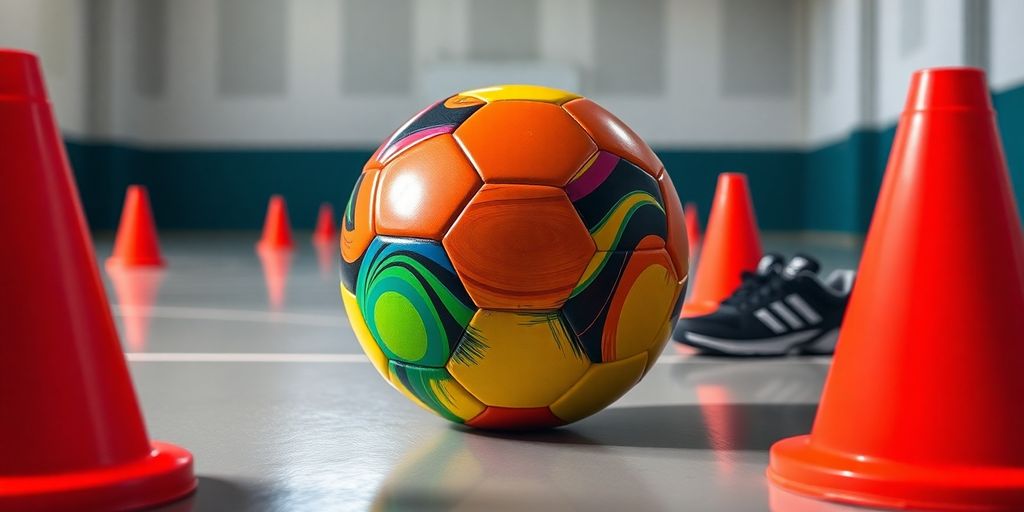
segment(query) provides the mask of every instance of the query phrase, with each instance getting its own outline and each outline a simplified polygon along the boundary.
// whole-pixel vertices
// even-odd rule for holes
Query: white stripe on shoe
[[[805,324],[802,320],[780,301],[775,301],[769,305],[772,311],[780,317],[794,330],[803,328]]]
[[[774,333],[779,334],[786,332],[788,329],[766,309],[762,308],[754,311],[753,315],[757,318]]]
[[[821,322],[822,319],[818,312],[811,307],[803,298],[796,294],[790,294],[783,299],[791,306],[812,325]]]

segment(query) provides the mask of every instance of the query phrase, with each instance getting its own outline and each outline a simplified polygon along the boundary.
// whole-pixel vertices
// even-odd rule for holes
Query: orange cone
[[[812,433],[781,441],[771,448],[770,480],[789,490],[825,499],[879,507],[954,510],[1024,510],[1024,372],[1024,242],[983,71],[969,68],[944,68],[915,72],[906,106],[901,117],[853,293]]]
[[[196,485],[190,452],[173,445],[149,440],[96,265],[94,253],[73,180],[35,56],[21,51],[0,50],[0,184],[0,231],[8,242],[0,269],[2,325],[0,348],[0,446],[0,510],[36,511],[63,510],[133,510],[169,502],[191,493]]]
[[[700,261],[688,302],[683,306],[681,316],[686,317],[702,315],[714,311],[723,300],[740,285],[742,271],[753,271],[762,255],[762,250],[754,211],[745,175],[741,173],[722,173],[719,178],[706,232],[701,249]]]
[[[313,242],[316,244],[338,244],[336,225],[332,208],[330,204],[325,202],[321,204],[318,214],[317,223],[313,235]]]
[[[257,246],[260,250],[292,250],[294,245],[285,199],[279,195],[273,195],[270,199],[264,225],[262,236]]]
[[[691,202],[687,202],[684,209],[685,217],[685,224],[689,246],[689,253],[693,258],[697,253],[697,247],[699,246],[701,234],[700,232],[698,212],[696,203]]]
[[[161,267],[165,264],[161,254],[155,225],[146,188],[140,185],[133,185],[128,187],[112,255],[106,262],[106,266],[137,267]]]

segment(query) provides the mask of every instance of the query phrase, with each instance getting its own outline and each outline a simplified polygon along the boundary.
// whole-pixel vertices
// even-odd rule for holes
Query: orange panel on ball
[[[378,182],[378,190],[376,206],[376,230],[379,234],[425,238],[440,240],[462,207],[482,184],[478,174],[451,135],[440,135],[423,141],[398,155],[381,172]]]
[[[341,253],[345,261],[351,263],[357,260],[364,252],[374,237],[373,199],[376,190],[377,178],[380,171],[374,168],[369,168],[364,171],[357,180],[350,197],[342,219],[341,242]]]
[[[586,131],[593,139],[601,149],[611,152],[634,163],[653,176],[657,177],[663,166],[660,160],[653,151],[637,134],[618,118],[591,100],[584,98],[579,98],[566,103],[562,106]]]
[[[527,183],[563,187],[597,150],[597,146],[577,122],[560,107],[550,103],[526,101],[498,101],[484,106],[461,125],[454,134],[487,183]]]
[[[677,276],[682,278],[688,275],[689,261],[689,246],[686,228],[686,221],[682,205],[676,189],[668,173],[663,171],[658,179],[664,203],[667,222],[667,238],[665,246],[673,262]]]
[[[564,192],[559,188],[531,185],[484,185],[465,209],[443,240],[443,244],[456,270],[473,300],[479,307],[495,309],[557,309],[568,298],[595,251],[594,242]]]

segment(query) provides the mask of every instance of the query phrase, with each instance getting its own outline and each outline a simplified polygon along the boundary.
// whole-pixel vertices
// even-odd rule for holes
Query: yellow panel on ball
[[[356,296],[341,286],[340,290],[344,305],[349,321],[357,339],[367,357],[380,374],[386,378],[388,377],[388,360],[375,341],[367,326],[364,318],[358,306]]]
[[[598,412],[617,400],[636,384],[644,373],[647,366],[647,353],[641,353],[623,360],[606,363],[593,364],[584,376],[567,392],[550,406],[551,411],[557,416],[567,422],[573,422]]]
[[[548,406],[574,385],[590,366],[590,362],[579,343],[566,328],[556,312],[504,312],[480,310],[475,315],[447,367],[452,376],[475,397],[488,406],[527,408]]]
[[[580,97],[579,95],[563,90],[534,85],[506,84],[466,91],[459,94],[461,96],[470,96],[484,101],[491,102],[505,100],[527,100],[550,103],[559,105]]]

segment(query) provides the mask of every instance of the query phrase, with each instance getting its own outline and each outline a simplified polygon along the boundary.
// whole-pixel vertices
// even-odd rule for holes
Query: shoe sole
[[[813,330],[799,332],[777,337],[755,340],[742,340],[719,338],[702,335],[677,329],[673,337],[676,342],[696,348],[707,354],[733,356],[780,356],[795,352],[808,355],[827,355],[833,352],[838,336],[838,327],[827,331]]]

